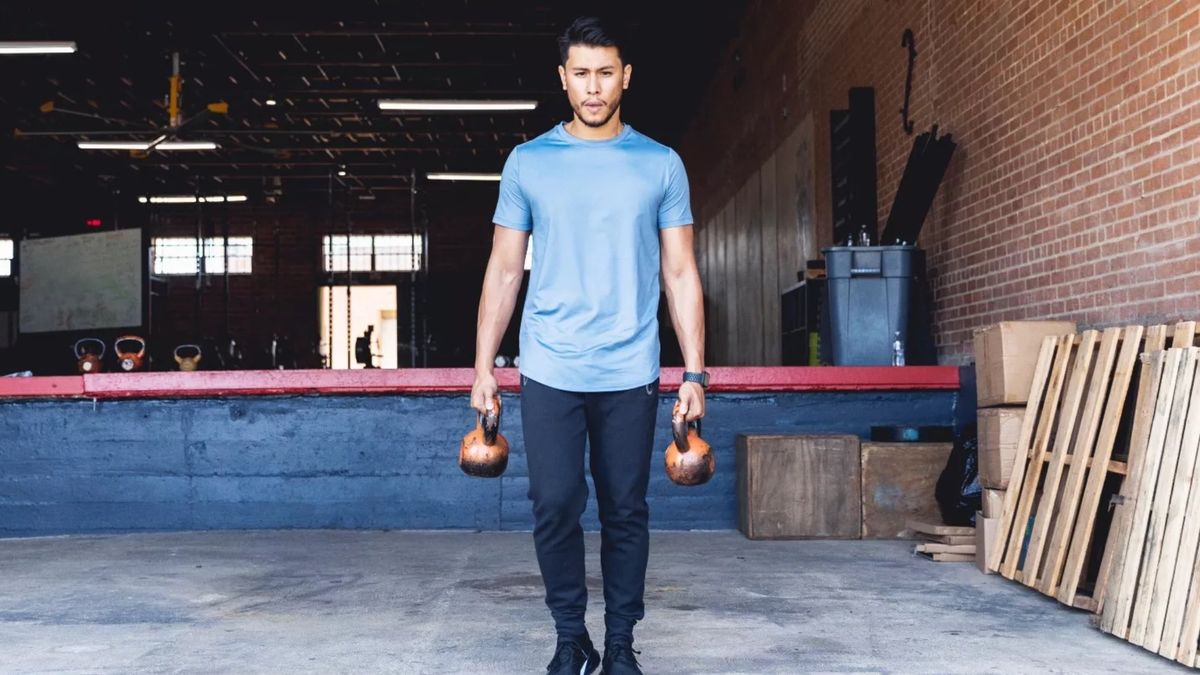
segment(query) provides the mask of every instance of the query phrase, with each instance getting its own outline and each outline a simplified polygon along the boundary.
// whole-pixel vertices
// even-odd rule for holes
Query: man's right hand
[[[498,384],[493,372],[477,372],[471,393],[471,407],[481,414],[486,414],[488,410],[494,409],[494,402],[498,394]]]

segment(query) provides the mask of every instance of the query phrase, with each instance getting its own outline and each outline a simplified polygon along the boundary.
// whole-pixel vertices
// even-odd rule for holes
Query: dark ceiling
[[[572,16],[597,9],[592,3],[458,0],[400,2],[351,0],[290,5],[285,12],[263,11],[264,3],[203,3],[190,10],[114,16],[112,7],[131,8],[135,3],[1,3],[0,40],[74,40],[79,47],[77,55],[0,56],[0,185],[13,190],[99,186],[128,194],[221,190],[261,196],[278,191],[289,197],[318,194],[331,187],[383,199],[406,197],[410,176],[432,171],[499,171],[510,148],[541,133],[570,114],[557,77],[556,31]],[[744,12],[744,0],[705,5],[680,2],[610,2],[602,7],[629,24],[634,80],[622,108],[622,118],[663,143],[677,144]],[[173,52],[182,59],[184,119],[200,114],[210,102],[227,101],[229,114],[204,117],[184,126],[180,138],[217,141],[221,149],[202,152],[154,152],[139,158],[126,151],[84,151],[75,146],[81,140],[146,139],[167,125],[167,92]],[[538,99],[539,109],[525,113],[400,114],[380,112],[376,100],[388,97]],[[55,104],[52,113],[39,110],[45,101]]]

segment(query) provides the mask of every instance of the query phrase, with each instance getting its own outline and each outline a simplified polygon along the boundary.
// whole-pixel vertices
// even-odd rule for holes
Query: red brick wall
[[[321,265],[322,237],[330,232],[329,218],[322,208],[249,206],[230,210],[229,236],[253,236],[253,274],[230,276],[229,321],[230,333],[252,348],[266,348],[273,332],[288,335],[298,353],[313,353],[319,340],[319,288],[330,282]],[[475,312],[491,238],[490,212],[484,213],[472,201],[456,206],[437,199],[430,204],[430,285],[433,294],[426,306],[428,328],[436,344],[428,365],[470,365],[473,361]],[[164,348],[222,334],[225,320],[224,277],[214,274],[201,290],[200,335],[196,330],[195,277],[166,277],[168,292],[165,302],[155,305],[156,347]],[[403,273],[354,274],[353,284],[396,284],[397,290],[401,367],[408,367],[410,355],[403,345],[409,341],[409,273]],[[407,204],[393,212],[376,208],[351,215],[354,234],[408,232],[408,209]],[[143,224],[150,236],[196,236],[195,215],[184,211],[157,215]],[[346,284],[344,272],[333,276],[333,284]],[[320,367],[319,361],[310,356],[307,367]],[[222,234],[219,220],[209,236]],[[337,226],[337,233],[346,232],[344,219]],[[515,330],[508,339],[515,343]]]
[[[968,360],[972,330],[999,320],[1065,318],[1087,326],[1200,318],[1200,202],[1197,198],[1200,156],[1191,149],[1200,135],[1200,5],[1189,1],[1107,2],[1044,0],[1039,2],[864,0],[786,1],[752,0],[746,19],[681,148],[691,178],[698,224],[711,221],[808,113],[814,121],[816,242],[830,245],[828,110],[845,107],[850,86],[875,87],[880,221],[885,221],[913,139],[900,129],[907,52],[899,44],[905,27],[915,31],[917,53],[910,112],[919,132],[936,123],[960,144],[918,242],[928,253],[936,305],[935,332],[942,362]],[[711,331],[734,331],[754,309],[725,302]],[[721,304],[726,296],[710,286],[728,279],[708,270],[705,289]],[[773,290],[767,282],[760,290],[770,312]],[[737,341],[728,341],[724,357],[734,358]],[[736,238],[736,232],[719,231],[718,239]],[[759,350],[761,360],[771,362],[770,350]]]

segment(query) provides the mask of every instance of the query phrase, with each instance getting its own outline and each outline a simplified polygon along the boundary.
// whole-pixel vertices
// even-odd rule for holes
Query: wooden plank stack
[[[906,524],[907,528],[914,532],[919,541],[916,545],[915,552],[937,562],[970,562],[975,560],[976,551],[975,528],[950,526],[919,520],[909,520]]]
[[[1200,633],[1200,437],[1200,348],[1195,347],[1196,322],[1182,322],[1173,328],[1132,326],[1044,340],[1040,351],[996,537],[991,541],[988,568],[1067,604],[1099,613],[1096,621],[1103,630],[1194,667]],[[1111,524],[1097,528],[1112,509]]]

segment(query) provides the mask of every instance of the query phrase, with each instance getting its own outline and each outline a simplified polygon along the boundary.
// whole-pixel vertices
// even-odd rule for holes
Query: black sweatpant
[[[522,376],[522,417],[534,520],[534,540],[549,607],[559,636],[578,637],[586,632],[584,618],[587,602],[583,531],[579,522],[589,496],[584,473],[585,438],[590,444],[590,466],[596,490],[601,530],[601,565],[604,585],[606,638],[631,637],[634,624],[644,616],[643,598],[649,546],[647,490],[659,393],[659,381],[627,390],[597,393],[561,391]]]

